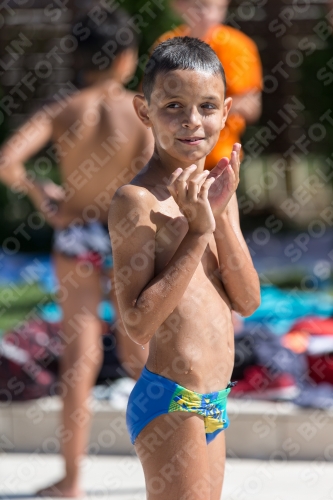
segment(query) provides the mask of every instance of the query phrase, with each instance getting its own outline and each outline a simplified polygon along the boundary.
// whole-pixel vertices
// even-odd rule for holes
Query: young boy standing
[[[224,430],[228,425],[226,402],[234,359],[232,309],[243,315],[249,315],[258,307],[260,300],[259,280],[240,229],[235,192],[238,184],[240,144],[235,144],[230,159],[224,157],[211,172],[204,170],[205,159],[215,145],[224,126],[232,103],[232,98],[225,98],[226,87],[223,67],[213,50],[206,43],[194,38],[176,37],[158,45],[147,65],[143,81],[143,96],[133,98],[136,112],[145,126],[151,128],[155,141],[155,153],[146,166],[131,182],[117,191],[110,206],[109,225],[111,238],[120,226],[126,227],[126,238],[113,249],[116,289],[121,314],[128,336],[138,344],[150,343],[148,362],[130,396],[127,411],[127,427],[144,469],[148,500],[220,499],[225,458]]]
[[[102,358],[101,338],[102,326],[98,313],[98,308],[102,298],[101,278],[110,273],[111,248],[107,225],[108,210],[112,196],[118,187],[131,180],[149,159],[152,149],[151,134],[136,117],[132,104],[134,94],[126,90],[124,84],[134,75],[137,59],[137,45],[135,32],[131,26],[129,16],[120,9],[101,9],[98,20],[89,12],[73,24],[71,34],[77,45],[75,56],[86,88],[66,100],[45,106],[30,118],[3,146],[0,153],[0,180],[10,187],[27,194],[55,230],[53,250],[56,271],[61,291],[58,298],[63,310],[64,351],[61,363],[61,382],[63,402],[62,452],[65,460],[65,476],[59,482],[39,492],[45,496],[79,497],[82,493],[80,486],[80,462],[88,443],[90,423],[89,396],[97,376]],[[58,157],[62,184],[61,188],[49,181],[45,185],[31,180],[24,166],[26,161],[51,141]],[[125,367],[136,365],[129,375],[137,379],[148,353],[118,331],[117,336],[118,353]],[[58,210],[48,202],[57,200]]]
[[[211,170],[222,156],[230,156],[233,144],[240,141],[240,137],[245,131],[246,125],[256,122],[260,116],[261,112],[262,71],[260,58],[256,44],[246,35],[237,29],[221,24],[225,21],[230,0],[171,0],[173,8],[185,23],[172,30],[167,32],[160,37],[156,44],[176,36],[187,36],[199,38],[211,46],[218,56],[225,71],[227,84],[227,95],[233,99],[227,122],[221,133],[216,145],[207,157],[205,167]]]

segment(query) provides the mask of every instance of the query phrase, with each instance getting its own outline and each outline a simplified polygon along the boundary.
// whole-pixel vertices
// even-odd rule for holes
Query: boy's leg
[[[172,499],[183,500],[210,500],[210,487],[209,464],[203,419],[196,414],[183,412],[175,412],[157,417],[144,428],[136,439],[135,448],[144,469],[147,493],[147,500],[168,500]]]
[[[123,325],[119,311],[116,295],[113,288],[111,291],[111,300],[115,308],[117,317],[116,324],[117,353],[121,364],[123,368],[128,374],[131,377],[136,380],[140,377],[142,369],[147,362],[149,351],[149,344],[144,345],[144,349],[129,338]],[[113,275],[113,268],[111,271],[111,282],[114,283]]]
[[[63,421],[64,429],[62,433],[65,437],[62,443],[62,451],[65,461],[66,476],[55,485],[42,491],[43,495],[73,497],[81,495],[79,484],[79,473],[80,459],[84,454],[87,446],[90,424],[89,396],[99,371],[102,358],[101,338],[102,328],[97,312],[97,308],[101,298],[100,279],[100,272],[90,265],[79,263],[56,253],[55,258],[55,265],[60,286],[59,301],[63,311],[63,337],[64,349],[61,366],[61,388],[63,400]]]
[[[216,437],[207,447],[209,464],[211,487],[211,493],[210,500],[220,500],[221,498],[222,489],[224,477],[225,463],[225,457],[226,453],[225,448],[225,432],[221,431]]]

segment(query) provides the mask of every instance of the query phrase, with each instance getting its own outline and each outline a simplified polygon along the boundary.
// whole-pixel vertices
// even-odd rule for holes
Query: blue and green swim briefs
[[[132,444],[145,426],[158,416],[172,412],[179,411],[192,412],[204,417],[205,431],[207,444],[213,440],[218,434],[229,426],[229,421],[226,407],[227,397],[234,383],[230,383],[226,389],[219,391],[206,394],[201,394],[182,387],[175,382],[160,375],[154,373],[144,367],[141,375],[130,395],[127,408],[126,417],[127,426]]]

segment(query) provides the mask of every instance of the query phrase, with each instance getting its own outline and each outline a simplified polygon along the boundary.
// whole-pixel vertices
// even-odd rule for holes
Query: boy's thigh
[[[203,419],[196,414],[183,412],[174,412],[157,417],[144,428],[136,439],[135,448],[143,467],[145,476],[148,500],[210,500],[210,483],[208,453]]]
[[[224,477],[226,455],[225,438],[225,431],[221,431],[215,438],[212,442],[210,442],[207,448],[208,454],[209,467],[210,477],[210,500],[221,500],[221,495]]]
[[[57,303],[61,306],[63,317],[63,327],[65,334],[63,338],[63,342],[65,350],[67,363],[72,363],[87,352],[93,346],[100,345],[100,337],[102,333],[102,324],[99,317],[98,310],[101,299],[100,272],[96,269],[89,266],[77,266],[77,261],[59,254],[54,254],[54,260],[58,281]],[[94,361],[93,365],[100,362],[100,346],[98,349],[98,360]]]
[[[91,303],[98,304],[101,298],[101,272],[90,263],[82,262],[78,261],[78,259],[65,256],[59,253],[54,253],[53,258],[58,281],[59,291],[59,301],[64,306],[68,301],[75,303],[85,301]]]

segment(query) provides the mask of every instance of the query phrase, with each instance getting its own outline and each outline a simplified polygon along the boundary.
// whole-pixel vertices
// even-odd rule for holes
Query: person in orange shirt
[[[157,39],[154,46],[170,38],[178,36],[188,36],[198,38],[209,44],[217,54],[225,70],[227,85],[227,97],[232,97],[233,102],[225,128],[221,132],[219,140],[214,148],[207,157],[205,168],[211,170],[223,156],[230,158],[233,145],[240,142],[240,137],[244,132],[247,124],[255,122],[261,114],[262,68],[260,58],[256,44],[247,36],[234,28],[221,24],[226,19],[229,0],[172,0],[172,7],[186,23],[172,30],[165,33]]]

